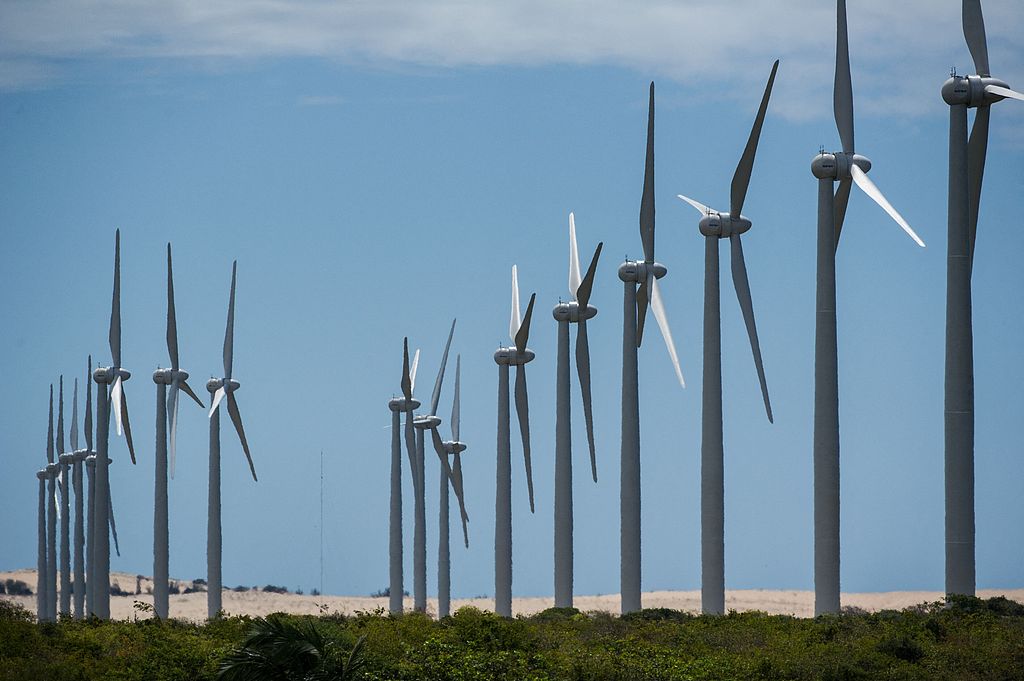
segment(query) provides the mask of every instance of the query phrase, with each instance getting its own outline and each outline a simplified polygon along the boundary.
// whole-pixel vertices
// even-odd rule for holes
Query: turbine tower
[[[70,466],[73,461],[73,453],[65,451],[64,428],[63,376],[61,375],[59,385],[58,418],[56,448],[60,497],[60,508],[58,514],[60,522],[60,547],[59,561],[60,583],[59,614],[64,617],[71,616],[71,568],[70,535],[71,531],[70,496]]]
[[[585,277],[581,276],[573,212],[569,216],[569,285],[570,301],[556,305],[552,313],[558,323],[557,382],[554,512],[554,575],[555,607],[573,607],[573,515],[569,331],[569,324],[578,324],[576,347],[576,364],[581,389],[593,480],[597,483],[596,457],[594,441],[591,390],[589,347],[586,322],[597,314],[597,309],[588,304],[603,243],[598,244]]]
[[[647,307],[651,307],[665,341],[677,377],[681,386],[685,385],[657,281],[667,273],[667,268],[654,260],[655,230],[654,158],[654,82],[650,86],[645,170],[639,222],[644,254],[644,261],[626,261],[618,268],[618,276],[624,283],[624,297],[620,506],[620,556],[621,612],[625,614],[641,609],[641,511],[640,436],[637,351],[641,344]]]
[[[188,373],[180,369],[179,362],[173,280],[171,245],[167,244],[167,320],[166,337],[171,369],[157,369],[152,376],[157,388],[155,477],[154,546],[154,564],[153,579],[154,611],[157,618],[167,619],[169,611],[169,533],[168,510],[168,438],[170,443],[170,474],[173,479],[174,474],[176,447],[176,432],[179,392],[183,391],[205,410],[205,406],[187,383]]]
[[[773,418],[763,366],[741,240],[741,235],[750,229],[752,223],[741,213],[749,184],[758,143],[779,63],[775,60],[754,124],[732,181],[729,212],[716,211],[688,197],[678,195],[702,214],[698,229],[705,238],[705,264],[701,476],[701,505],[702,611],[707,614],[725,614],[724,534],[724,466],[719,254],[719,241],[726,238],[730,241],[733,282],[748,334],[768,420],[773,423]]]
[[[499,616],[512,617],[512,514],[511,491],[511,451],[509,393],[509,366],[516,366],[515,401],[523,446],[530,510],[534,513],[534,500],[529,430],[528,398],[525,365],[536,356],[527,346],[532,315],[536,294],[532,294],[524,317],[520,317],[519,295],[517,268],[512,266],[512,305],[510,325],[510,337],[515,343],[510,347],[500,347],[494,354],[494,360],[499,366],[495,541],[495,611]]]
[[[46,586],[48,566],[46,532],[46,483],[48,475],[45,468],[35,472],[38,480],[38,517],[37,568],[36,602],[37,606],[36,613],[38,621],[46,621],[48,614],[48,590]]]
[[[949,148],[947,277],[946,307],[944,428],[945,438],[945,593],[975,595],[974,442],[974,397],[972,299],[971,282],[980,199],[987,152],[991,105],[1008,98],[1024,101],[1024,95],[1010,89],[1005,82],[991,76],[984,23],[980,0],[962,0],[963,31],[978,75],[950,77],[942,87],[942,97],[950,107]],[[969,107],[977,110],[969,138],[967,125]]]
[[[59,471],[59,465],[56,461],[54,446],[53,413],[53,391],[51,383],[50,390],[50,398],[48,432],[47,449],[48,501],[47,520],[47,566],[45,583],[47,591],[47,619],[54,622],[57,617],[57,520],[56,481]]]
[[[77,377],[74,385],[72,419],[70,438],[72,453],[72,482],[75,499],[75,513],[73,563],[73,598],[74,618],[85,619],[85,591],[86,587],[84,546],[85,540],[85,504],[83,484],[83,464],[89,453],[88,449],[79,449],[78,428],[78,382]],[[86,393],[87,403],[85,420],[86,436],[87,441],[91,446],[91,393],[88,380],[91,373],[91,355],[86,378]]]
[[[408,337],[403,339],[403,371],[401,380],[402,398],[393,398],[387,403],[392,414],[392,442],[389,529],[389,610],[391,614],[402,614],[404,590],[403,573],[402,492],[401,481],[401,443],[402,437],[401,414],[406,413],[406,421],[404,433],[414,490],[414,494],[419,488],[418,475],[415,459],[415,437],[413,429],[413,412],[421,405],[412,395],[415,366],[411,371],[408,348]]]
[[[224,377],[220,379],[210,379],[206,386],[211,395],[211,407],[209,413],[210,430],[209,440],[210,450],[207,559],[208,619],[215,619],[222,610],[222,574],[221,565],[222,551],[221,518],[220,414],[218,407],[226,399],[228,413],[238,435],[254,481],[257,477],[245,435],[237,403],[234,394],[240,387],[240,383],[232,378],[233,360],[233,335],[237,261],[232,264],[231,285],[223,354]]]
[[[93,379],[97,384],[96,398],[98,427],[95,466],[95,519],[93,541],[95,545],[90,556],[95,564],[92,576],[93,609],[89,611],[101,619],[110,619],[110,536],[106,528],[110,525],[109,452],[109,429],[112,410],[118,435],[124,434],[133,465],[136,461],[132,439],[124,384],[132,374],[121,367],[120,272],[120,235],[117,229],[115,237],[115,255],[112,306],[109,333],[109,342],[112,358],[112,367],[98,367],[93,374]],[[111,386],[108,400],[107,385]]]
[[[835,255],[852,187],[854,183],[890,215],[919,246],[924,247],[924,243],[866,175],[871,168],[870,160],[854,152],[854,119],[845,0],[837,0],[837,43],[834,94],[834,113],[843,151],[819,154],[812,162],[812,173],[819,180],[817,231],[817,266],[813,458],[814,466],[814,544],[815,614],[836,613],[840,607],[839,419],[836,317]],[[840,185],[833,195],[833,185],[837,180]]]

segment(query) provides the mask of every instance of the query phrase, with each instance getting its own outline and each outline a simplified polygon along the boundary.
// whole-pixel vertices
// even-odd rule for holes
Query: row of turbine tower
[[[971,320],[971,278],[991,105],[1008,98],[1024,100],[1004,82],[991,77],[980,0],[962,0],[962,23],[978,75],[953,76],[942,86],[942,96],[950,108],[945,405],[946,593],[975,594],[973,347]],[[856,152],[846,1],[837,0],[837,32],[833,106],[842,151],[818,153],[810,167],[818,183],[813,440],[815,614],[834,613],[840,610],[840,457],[835,255],[854,184],[883,209],[920,248],[925,244],[869,177],[872,161]],[[752,128],[732,179],[728,211],[719,211],[684,195],[677,197],[700,212],[699,231],[705,238],[701,460],[701,547],[702,611],[718,615],[725,611],[724,469],[719,242],[728,238],[733,283],[749,339],[768,421],[774,420],[758,337],[741,238],[753,225],[742,213],[759,140],[778,68],[774,62]],[[620,561],[621,613],[641,609],[641,478],[638,349],[642,343],[647,310],[653,311],[681,387],[685,386],[658,283],[668,272],[655,258],[654,137],[654,83],[650,87],[645,170],[639,220],[644,259],[620,264],[617,275],[624,284],[620,494]],[[458,376],[453,417],[453,441],[443,442],[437,434],[437,406],[451,339],[450,332],[427,417],[414,415],[420,404],[413,395],[419,351],[410,365],[406,338],[402,382],[403,398],[392,399],[390,579],[391,612],[402,612],[401,413],[406,413],[405,437],[415,496],[413,607],[426,610],[426,560],[423,431],[430,428],[442,467],[439,533],[439,616],[448,614],[450,595],[447,488],[450,484],[459,501],[464,531],[468,520],[463,493],[458,432]],[[571,323],[577,326],[575,358],[582,398],[592,476],[597,481],[587,324],[598,312],[589,302],[602,244],[598,244],[586,276],[581,275],[574,216],[569,213],[569,303],[559,303],[552,312],[558,324],[554,474],[554,606],[573,606],[573,525],[569,339]],[[535,511],[526,367],[536,356],[527,346],[535,298],[532,294],[524,317],[520,316],[517,268],[512,266],[511,346],[497,349],[498,391],[494,550],[495,612],[512,615],[512,519],[509,367],[516,366],[514,396],[523,450],[530,512]],[[975,122],[968,137],[967,109],[976,108]]]
[[[78,448],[78,380],[74,385],[69,451],[65,450],[63,375],[60,379],[57,430],[54,434],[52,384],[50,388],[49,420],[47,438],[47,466],[36,474],[39,482],[37,572],[37,616],[40,621],[65,616],[110,618],[110,538],[119,556],[109,480],[109,435],[112,414],[120,437],[123,433],[133,466],[136,462],[124,384],[132,375],[121,364],[120,271],[120,231],[116,231],[113,294],[109,333],[112,366],[92,369],[92,356],[88,360],[84,430],[86,448]],[[170,367],[156,370],[152,376],[157,389],[156,427],[153,590],[155,615],[163,619],[169,617],[169,584],[168,475],[173,478],[175,470],[177,419],[182,392],[205,410],[205,405],[188,384],[189,374],[180,367],[174,295],[171,244],[167,245],[167,324],[166,337]],[[207,552],[208,614],[213,619],[221,610],[220,405],[224,403],[238,436],[255,482],[256,474],[234,393],[241,385],[233,377],[234,316],[237,263],[233,263],[223,354],[223,378],[211,378],[206,386],[212,397],[208,414],[210,434]],[[96,383],[97,414],[94,447],[90,380]],[[72,536],[69,474],[74,494],[74,527]],[[60,521],[59,560],[56,521]],[[89,481],[83,484],[83,464]]]

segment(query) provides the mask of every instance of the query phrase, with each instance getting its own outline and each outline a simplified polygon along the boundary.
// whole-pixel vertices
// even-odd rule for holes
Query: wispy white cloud
[[[747,95],[749,88],[759,88],[772,58],[782,58],[785,77],[779,80],[776,110],[790,118],[805,119],[826,114],[833,67],[835,5],[827,0],[657,0],[641,3],[607,0],[438,0],[432,3],[391,0],[165,0],[157,4],[132,0],[12,0],[0,5],[0,65],[0,87],[14,88],[43,85],[53,80],[56,60],[83,58],[270,58],[288,56],[318,57],[384,64],[411,64],[442,68],[466,66],[572,64],[621,66],[687,83],[715,98]],[[849,25],[858,108],[868,114],[883,110],[913,117],[941,104],[935,92],[950,65],[972,70],[960,28],[959,0],[860,0],[850,3]],[[1004,78],[1024,81],[1024,59],[1018,37],[1024,33],[1024,7],[1019,0],[986,0],[984,4],[993,64]]]

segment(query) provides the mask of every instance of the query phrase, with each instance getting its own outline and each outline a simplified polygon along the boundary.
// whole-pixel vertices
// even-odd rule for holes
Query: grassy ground
[[[494,680],[571,679],[603,680],[722,679],[992,679],[1024,679],[1024,606],[1001,598],[985,600],[962,598],[947,606],[936,604],[905,610],[804,619],[749,613],[700,618],[669,610],[647,610],[624,617],[553,609],[528,618],[505,619],[467,607],[439,622],[415,614],[394,618],[379,612],[348,616],[307,617],[283,615],[273,617],[315,628],[340,651],[347,651],[365,634],[360,679]],[[254,623],[247,617],[231,617],[199,626],[173,621],[35,623],[31,613],[0,602],[0,680],[89,680],[94,679],[163,681],[215,679],[222,660],[241,645]]]

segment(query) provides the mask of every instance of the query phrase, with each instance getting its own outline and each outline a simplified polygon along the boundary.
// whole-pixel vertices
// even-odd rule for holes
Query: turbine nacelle
[[[443,443],[445,451],[449,454],[460,454],[467,449],[467,445],[459,441],[447,441]]]
[[[438,427],[442,423],[441,419],[433,415],[422,415],[414,418],[413,422],[413,426],[421,430],[425,430]]]
[[[44,469],[37,471],[36,475],[39,480],[43,481],[47,480],[49,476],[48,472]]]
[[[96,459],[97,457],[95,453],[92,453],[86,456],[85,461],[86,466],[90,468],[94,468],[96,464]]]
[[[570,301],[559,304],[553,308],[552,313],[555,320],[561,322],[566,321],[570,323],[577,323],[582,320],[586,321],[595,317],[598,311],[596,308],[588,304],[581,311],[581,307],[577,301]]]
[[[414,398],[411,400],[407,400],[403,397],[393,398],[388,402],[389,409],[393,411],[400,412],[414,411],[421,406],[421,402]]]
[[[210,378],[206,385],[208,391],[214,393],[218,390],[223,387],[226,392],[233,392],[240,388],[240,383],[234,379],[224,378]],[[154,374],[154,380],[156,380],[156,374]],[[179,372],[186,375],[185,372]]]
[[[88,449],[81,449],[73,452],[72,455],[74,463],[84,462],[91,453]]]
[[[48,477],[56,477],[56,476],[60,469],[60,465],[57,463],[50,463],[46,465],[45,471]]]
[[[852,180],[851,166],[856,165],[865,173],[869,172],[872,166],[871,161],[867,158],[858,154],[847,154],[843,152],[821,153],[813,159],[811,169],[813,174],[817,179]]]
[[[179,384],[185,382],[189,378],[190,374],[184,370],[164,369],[157,369],[153,374],[153,382],[159,385],[172,385],[176,378]]]
[[[119,367],[97,367],[93,373],[93,379],[100,384],[112,384],[119,376],[123,382],[129,380],[131,376],[131,372]]]
[[[1007,97],[989,91],[990,87],[1009,89],[1009,85],[1005,82],[996,78],[972,75],[970,76],[954,76],[948,79],[943,85],[941,91],[944,101],[949,105],[965,105],[969,107],[976,107],[989,105],[1001,101]]]
[[[656,279],[662,279],[667,273],[667,268],[662,264],[655,262],[650,263],[643,261],[627,261],[618,267],[618,275],[621,280],[625,282],[643,283],[648,277],[648,272],[652,273]]]
[[[59,454],[58,463],[61,465],[71,465],[75,460],[75,454],[71,452]]]
[[[494,361],[499,365],[522,366],[533,360],[536,356],[534,352],[528,348],[521,352],[515,347],[500,347],[494,354]]]
[[[733,218],[728,212],[722,213],[715,211],[710,211],[699,221],[699,232],[705,236],[715,236],[721,238],[727,238],[733,235],[739,235],[749,231],[752,225],[751,221],[741,215],[739,218]]]

